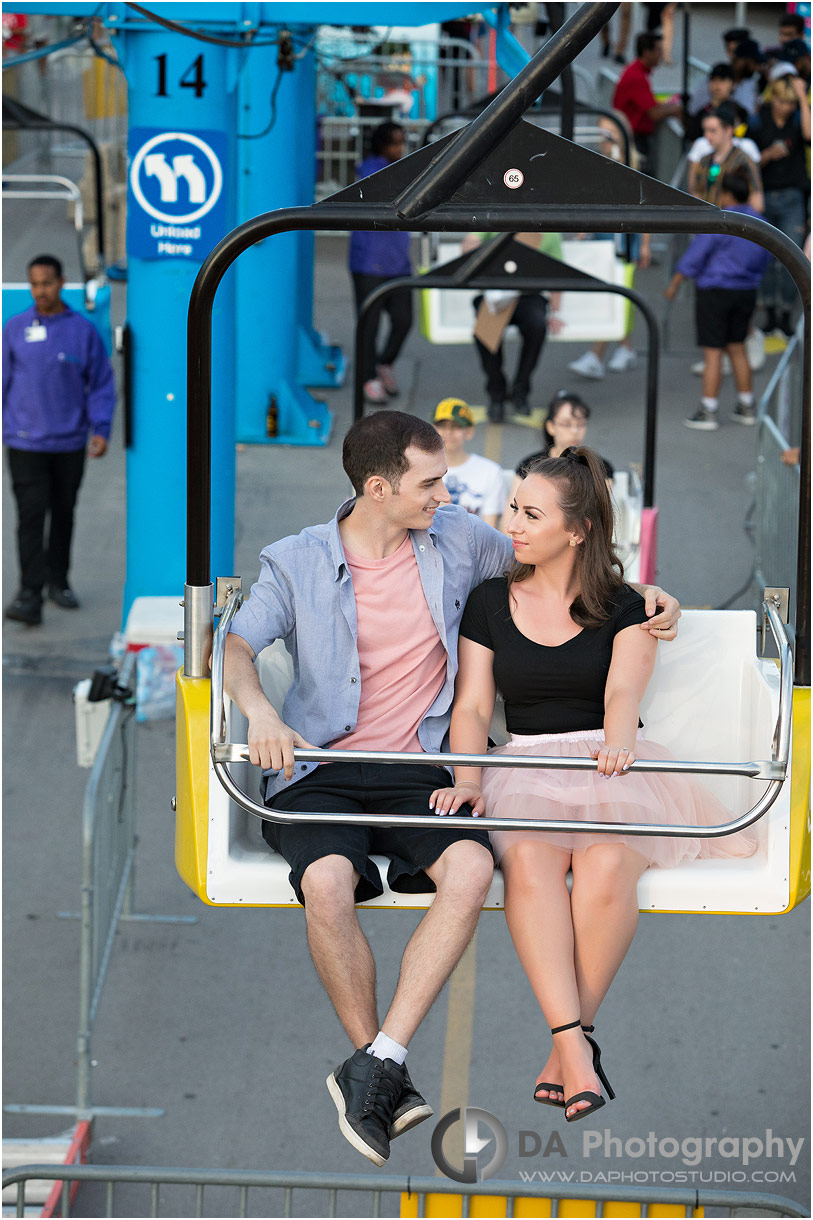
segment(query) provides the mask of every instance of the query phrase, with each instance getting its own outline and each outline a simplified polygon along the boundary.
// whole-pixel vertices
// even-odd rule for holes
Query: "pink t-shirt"
[[[345,553],[353,582],[357,612],[357,632],[361,685],[359,713],[354,731],[332,743],[330,748],[399,752],[423,752],[418,737],[418,726],[443,687],[448,659],[424,595],[410,535],[392,555],[378,561]]]

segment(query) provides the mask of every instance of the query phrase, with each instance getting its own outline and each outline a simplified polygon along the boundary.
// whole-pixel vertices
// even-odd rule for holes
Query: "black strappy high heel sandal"
[[[572,1115],[565,1114],[566,1121],[571,1122],[577,1121],[593,1113],[598,1109],[605,1105],[605,1099],[591,1090],[585,1090],[565,1100],[564,1106],[565,1110],[578,1101],[585,1100],[592,1104]],[[601,1053],[598,1044],[585,1032],[585,1039],[590,1044],[593,1055],[593,1069],[607,1093],[608,1099],[613,1100],[615,1095],[601,1065],[600,1059]],[[580,1027],[580,1020],[550,1030],[552,1035],[567,1030]]]
[[[558,1108],[565,1108],[567,1103],[563,1100],[561,1101],[553,1099],[549,1097],[541,1097],[537,1095],[542,1090],[546,1090],[549,1092],[563,1092],[563,1085],[546,1082],[540,1082],[535,1086],[534,1093],[534,1101]],[[586,1026],[582,1025],[581,1027],[585,1034],[592,1033],[594,1029],[593,1025]]]

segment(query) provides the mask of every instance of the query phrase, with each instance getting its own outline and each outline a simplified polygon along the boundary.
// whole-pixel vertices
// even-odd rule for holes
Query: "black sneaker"
[[[62,587],[50,585],[48,589],[48,599],[61,608],[68,609],[78,609],[80,604],[76,596],[68,586]]]
[[[515,414],[523,416],[529,416],[531,413],[531,408],[529,403],[527,397],[518,394],[513,399],[513,405]]]
[[[326,1084],[337,1108],[341,1133],[354,1147],[377,1166],[382,1166],[389,1157],[389,1133],[394,1111],[404,1087],[405,1068],[388,1059],[382,1061],[362,1048],[358,1050],[327,1077]]]
[[[404,1082],[393,1113],[389,1133],[390,1140],[406,1132],[434,1114],[432,1108],[418,1092],[411,1081],[408,1071],[404,1064]]]
[[[705,408],[701,404],[693,415],[683,420],[684,426],[693,429],[709,431],[717,430],[719,427],[719,422],[716,411],[710,411]]]
[[[744,405],[738,402],[732,411],[731,416],[732,421],[748,426],[753,426],[757,423],[756,416],[756,405]]]
[[[40,595],[34,591],[23,589],[18,594],[14,600],[5,610],[5,618],[31,626],[40,625],[42,621],[42,605]]]
[[[487,412],[488,421],[494,423],[502,423],[504,419],[504,402],[501,400],[491,400],[488,405]]]

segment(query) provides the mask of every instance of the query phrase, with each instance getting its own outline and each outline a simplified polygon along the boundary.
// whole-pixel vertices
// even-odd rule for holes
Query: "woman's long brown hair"
[[[557,458],[538,458],[526,467],[523,478],[536,473],[554,483],[557,491],[557,502],[564,516],[567,530],[582,532],[584,540],[576,549],[576,573],[581,590],[570,606],[570,615],[578,625],[587,628],[597,628],[608,619],[615,594],[623,582],[623,566],[613,547],[613,510],[602,459],[595,450],[585,446],[567,449]],[[509,588],[529,578],[534,573],[534,566],[516,562],[507,575]]]

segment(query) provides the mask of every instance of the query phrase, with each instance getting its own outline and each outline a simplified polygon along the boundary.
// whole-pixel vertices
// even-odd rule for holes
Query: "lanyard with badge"
[[[45,326],[40,320],[25,328],[25,341],[28,343],[45,341],[47,337],[47,331]]]

